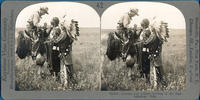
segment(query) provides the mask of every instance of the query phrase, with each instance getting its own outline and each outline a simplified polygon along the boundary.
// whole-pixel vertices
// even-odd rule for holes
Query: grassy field
[[[111,61],[107,58],[105,54],[106,50],[106,42],[108,33],[115,30],[102,30],[101,37],[98,28],[80,28],[80,34],[79,39],[73,43],[73,63],[76,75],[77,84],[71,84],[67,87],[63,87],[57,79],[53,76],[50,73],[45,65],[41,68],[44,72],[44,77],[37,76],[38,65],[37,67],[30,57],[21,60],[16,56],[16,90],[53,90],[51,91],[58,90],[74,90],[99,91],[101,87],[105,90],[130,90],[134,91],[137,90],[141,91],[146,90],[152,90],[152,85],[145,83],[145,78],[136,78],[135,80],[131,80],[127,75],[128,69],[125,65],[121,59],[115,61]],[[163,65],[165,73],[165,78],[169,86],[159,88],[159,90],[184,90],[186,87],[186,41],[185,30],[170,30],[170,37],[168,40],[168,42],[163,45]],[[136,69],[134,71],[136,75],[138,71]],[[23,30],[21,29],[17,29],[16,31]]]
[[[100,58],[99,60],[100,54],[100,36],[99,29],[97,28],[80,28],[80,35],[77,42],[76,40],[73,44],[73,53],[72,51],[73,59],[73,64],[76,76],[77,84],[74,84],[70,83],[69,86],[65,87],[60,84],[60,83],[54,76],[50,75],[50,73],[47,67],[45,66],[46,64],[41,68],[44,72],[43,77],[41,77],[37,74],[38,68],[35,64],[31,59],[31,57],[28,57],[24,59],[19,59],[16,54],[16,90],[80,90],[89,91],[87,90],[94,91],[99,90],[101,85],[100,82],[101,81],[100,74]],[[23,29],[17,29],[16,32],[17,32]],[[16,36],[17,38],[17,33]]]
[[[174,29],[170,30],[170,37],[168,40],[168,42],[163,45],[163,49],[162,56],[163,66],[165,74],[165,79],[167,82],[168,86],[155,89],[154,90],[184,90],[186,87],[186,35],[185,30],[177,29]],[[115,30],[108,29],[104,29],[106,30],[102,30],[101,37],[101,52],[102,58],[101,56],[102,62],[102,76],[101,80],[102,86],[101,86],[103,90],[111,90],[109,91],[116,90],[131,90],[135,91],[137,90],[141,91],[146,90],[152,90],[152,85],[146,83],[144,78],[136,78],[132,81],[128,75],[128,69],[120,58],[114,61],[110,61],[105,54],[106,50],[106,41],[108,37],[108,33]],[[137,69],[133,70],[136,76],[137,76],[138,72]]]

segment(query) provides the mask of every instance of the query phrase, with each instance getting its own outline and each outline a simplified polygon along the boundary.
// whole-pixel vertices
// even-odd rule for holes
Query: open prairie
[[[168,86],[158,88],[158,90],[184,90],[186,87],[186,31],[183,29],[171,29],[170,32],[170,37],[167,42],[163,44],[162,55],[162,59],[165,75],[165,79],[167,82]],[[109,29],[103,29],[101,35],[101,41],[102,69],[102,87],[101,85],[102,90],[111,90],[109,91],[116,90],[137,90],[141,91],[145,90],[149,90],[153,89],[151,85],[146,83],[144,78],[136,78],[133,80],[128,77],[128,69],[125,65],[123,61],[118,59],[114,61],[110,61],[105,54],[106,50],[107,46],[106,48],[107,43],[108,33],[113,31],[115,30]],[[134,69],[134,74],[138,73],[137,69]]]
[[[30,56],[24,59],[19,59],[16,54],[15,60],[16,58],[16,81],[15,79],[16,85],[16,90],[67,90],[89,90],[94,91],[99,90],[101,85],[100,80],[101,82],[100,73],[100,58],[99,60],[100,54],[100,37],[99,28],[80,28],[80,35],[78,38],[78,40],[73,43],[72,54],[73,64],[76,76],[75,79],[76,77],[77,84],[73,84],[69,83],[69,86],[65,87],[62,86],[59,81],[54,76],[50,75],[48,68],[44,65],[42,69],[43,71],[43,77],[38,76],[37,73],[38,68],[32,60]],[[17,38],[17,33],[19,30],[23,30],[23,28],[17,29],[16,30],[16,36]]]
[[[31,59],[31,56],[24,59],[19,59],[16,54],[16,81],[15,79],[16,85],[16,90],[88,90],[96,91],[103,90],[108,90],[112,91],[119,90],[133,90],[133,91],[137,90],[141,91],[146,90],[151,90],[152,86],[146,83],[144,78],[136,78],[135,80],[131,80],[128,76],[128,69],[122,60],[110,61],[105,54],[106,50],[107,41],[107,37],[108,33],[115,30],[110,29],[102,30],[101,35],[99,34],[100,28],[80,28],[80,35],[78,38],[78,40],[73,43],[73,52],[72,50],[73,58],[73,65],[75,70],[76,76],[77,84],[73,85],[71,84],[67,87],[63,87],[57,79],[54,76],[50,75],[48,68],[44,67],[42,68],[45,77],[41,78],[37,73],[38,68]],[[186,35],[185,30],[177,29],[170,29],[170,37],[167,42],[163,45],[163,51],[162,55],[163,65],[165,73],[165,78],[169,86],[159,88],[159,90],[184,90],[186,87]],[[136,75],[138,70],[133,70]],[[23,30],[21,29],[17,29],[16,32]],[[17,37],[17,32],[15,36]]]

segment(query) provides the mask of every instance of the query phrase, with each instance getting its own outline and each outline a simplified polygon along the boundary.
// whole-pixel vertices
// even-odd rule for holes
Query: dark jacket
[[[153,31],[149,37],[145,42],[144,40],[144,45],[145,45],[149,48],[149,52],[150,56],[149,57],[151,61],[154,66],[162,66],[162,55],[161,57],[162,49],[162,41],[157,37],[156,32],[157,31]]]

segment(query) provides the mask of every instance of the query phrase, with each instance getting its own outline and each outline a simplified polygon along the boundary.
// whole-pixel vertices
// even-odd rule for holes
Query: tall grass
[[[96,38],[100,37],[100,33],[98,33],[99,29],[95,29],[85,28],[86,29],[81,28],[80,31],[80,35],[77,42],[76,40],[73,44],[73,49],[72,53],[73,65],[75,72],[75,77],[76,83],[73,83],[69,81],[69,83],[67,86],[63,86],[60,81],[58,77],[54,77],[56,76],[50,74],[49,70],[46,65],[42,66],[41,69],[43,73],[40,75],[36,74],[40,66],[36,66],[34,62],[32,61],[31,57],[27,57],[26,59],[19,59],[16,55],[16,81],[15,79],[16,85],[16,90],[23,91],[35,90],[44,91],[66,91],[70,90],[79,91],[77,90],[84,91],[89,91],[87,90],[94,91],[99,90],[100,86],[100,58],[99,60],[100,52],[100,40]]]
[[[104,30],[102,31],[101,42],[101,52],[103,64],[102,69],[103,69],[102,76],[102,88],[105,90],[131,90],[136,91],[136,90],[140,91],[149,90],[164,90],[162,91],[169,90],[184,90],[186,87],[186,37],[185,30],[170,30],[170,37],[168,40],[168,42],[163,45],[162,52],[162,60],[164,72],[165,72],[164,77],[168,85],[166,86],[162,86],[158,88],[157,89],[153,88],[153,85],[146,83],[145,78],[138,78],[139,73],[138,72],[137,67],[132,70],[134,73],[134,79],[131,79],[128,75],[128,70],[129,70],[122,61],[121,59],[117,59],[116,61],[111,61],[107,58],[105,54],[107,38],[107,34],[112,31],[115,31],[113,30]]]
[[[73,64],[76,76],[76,84],[69,83],[69,86],[63,86],[57,77],[50,74],[49,69],[45,65],[41,68],[43,72],[42,76],[37,74],[39,66],[36,66],[34,62],[31,59],[31,57],[27,57],[26,59],[19,59],[16,55],[16,81],[15,79],[16,85],[16,90],[23,91],[30,91],[34,90],[39,91],[63,91],[74,90],[80,91],[78,90],[85,91],[99,91],[100,87],[104,90],[122,90],[120,91],[127,90],[135,91],[137,90],[142,91],[149,90],[153,90],[152,85],[145,82],[145,78],[138,78],[138,72],[137,68],[133,69],[135,77],[133,81],[128,75],[128,69],[122,60],[118,59],[115,61],[111,61],[107,58],[105,54],[106,46],[107,34],[114,30],[103,30],[101,36],[101,42],[100,39],[99,29],[80,29],[80,36],[78,41],[74,42],[72,56],[73,54]],[[155,90],[164,90],[162,91],[171,90],[184,90],[186,87],[186,43],[185,30],[171,30],[170,37],[168,40],[168,42],[163,45],[163,52],[162,54],[163,66],[165,73],[165,79],[169,85],[165,87],[164,86]]]

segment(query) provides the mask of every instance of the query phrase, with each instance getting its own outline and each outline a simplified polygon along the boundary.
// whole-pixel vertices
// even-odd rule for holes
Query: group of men
[[[66,86],[68,78],[73,79],[73,74],[72,57],[71,53],[72,49],[72,43],[74,38],[71,34],[67,28],[64,24],[65,23],[61,23],[58,17],[53,17],[53,18],[50,23],[49,28],[45,22],[44,26],[39,26],[39,23],[43,15],[48,14],[48,8],[46,7],[41,7],[38,11],[32,14],[32,15],[27,22],[28,22],[25,32],[24,36],[32,40],[32,48],[31,52],[32,58],[36,63],[38,65],[43,66],[44,62],[47,62],[49,67],[50,67],[54,75],[58,75],[59,71],[60,73],[60,79],[64,86],[65,84]],[[39,68],[38,73],[39,74],[41,73]]]
[[[118,37],[122,42],[123,45],[122,46],[121,53],[122,51],[121,55],[124,61],[126,61],[130,60],[130,57],[127,57],[127,46],[131,46],[129,42],[131,38],[130,37],[130,32],[129,31],[135,30],[135,34],[137,35],[137,43],[135,44],[138,48],[137,63],[136,65],[139,65],[141,76],[145,75],[144,76],[146,77],[148,84],[150,81],[150,68],[156,67],[155,68],[158,76],[157,80],[163,85],[165,85],[166,84],[163,78],[163,73],[164,75],[161,59],[161,52],[162,48],[161,44],[154,46],[156,44],[150,44],[155,40],[157,36],[155,31],[157,31],[150,26],[150,21],[146,18],[142,20],[141,24],[141,28],[138,28],[136,24],[135,23],[134,27],[130,27],[129,25],[131,22],[133,17],[138,16],[139,16],[138,11],[139,13],[138,9],[134,8],[129,10],[129,12],[124,14],[120,19],[118,23],[117,29],[117,33],[116,31]]]
[[[46,60],[48,63],[48,65],[52,67],[54,71],[57,70],[60,72],[61,82],[62,80],[63,84],[67,84],[67,71],[69,71],[69,74],[70,78],[73,78],[73,70],[71,54],[72,48],[72,44],[74,37],[70,34],[69,29],[66,28],[60,21],[58,17],[54,17],[52,18],[50,27],[49,28],[45,22],[44,26],[42,26],[38,25],[43,15],[48,14],[48,8],[46,7],[41,7],[38,11],[33,14],[27,22],[28,22],[25,32],[24,36],[32,40],[32,56],[38,65],[43,65]],[[142,28],[140,32],[136,32],[138,36],[138,40],[140,43],[139,48],[140,46],[140,57],[138,57],[138,63],[141,67],[141,72],[146,74],[145,75],[147,81],[150,81],[150,65],[152,65],[156,68],[160,82],[164,82],[163,79],[163,75],[161,57],[161,49],[163,48],[157,48],[156,52],[151,51],[154,49],[152,45],[150,45],[151,40],[156,36],[155,32],[151,29],[149,20],[147,19],[143,19],[141,23],[141,28]],[[121,17],[118,23],[117,32],[119,37],[123,43],[122,51],[122,55],[121,53],[123,59],[128,60],[127,57],[125,47],[126,47],[130,44],[129,42],[130,36],[129,31],[133,29],[138,30],[136,25],[132,28],[128,26],[131,22],[133,17],[138,16],[139,16],[138,11],[138,9],[131,9],[130,11]],[[71,40],[69,44],[69,39],[67,40],[67,36],[69,36],[72,41]],[[46,48],[46,52],[44,52],[44,47]],[[53,60],[57,60],[56,62],[52,62]],[[46,59],[45,57],[46,54]]]

